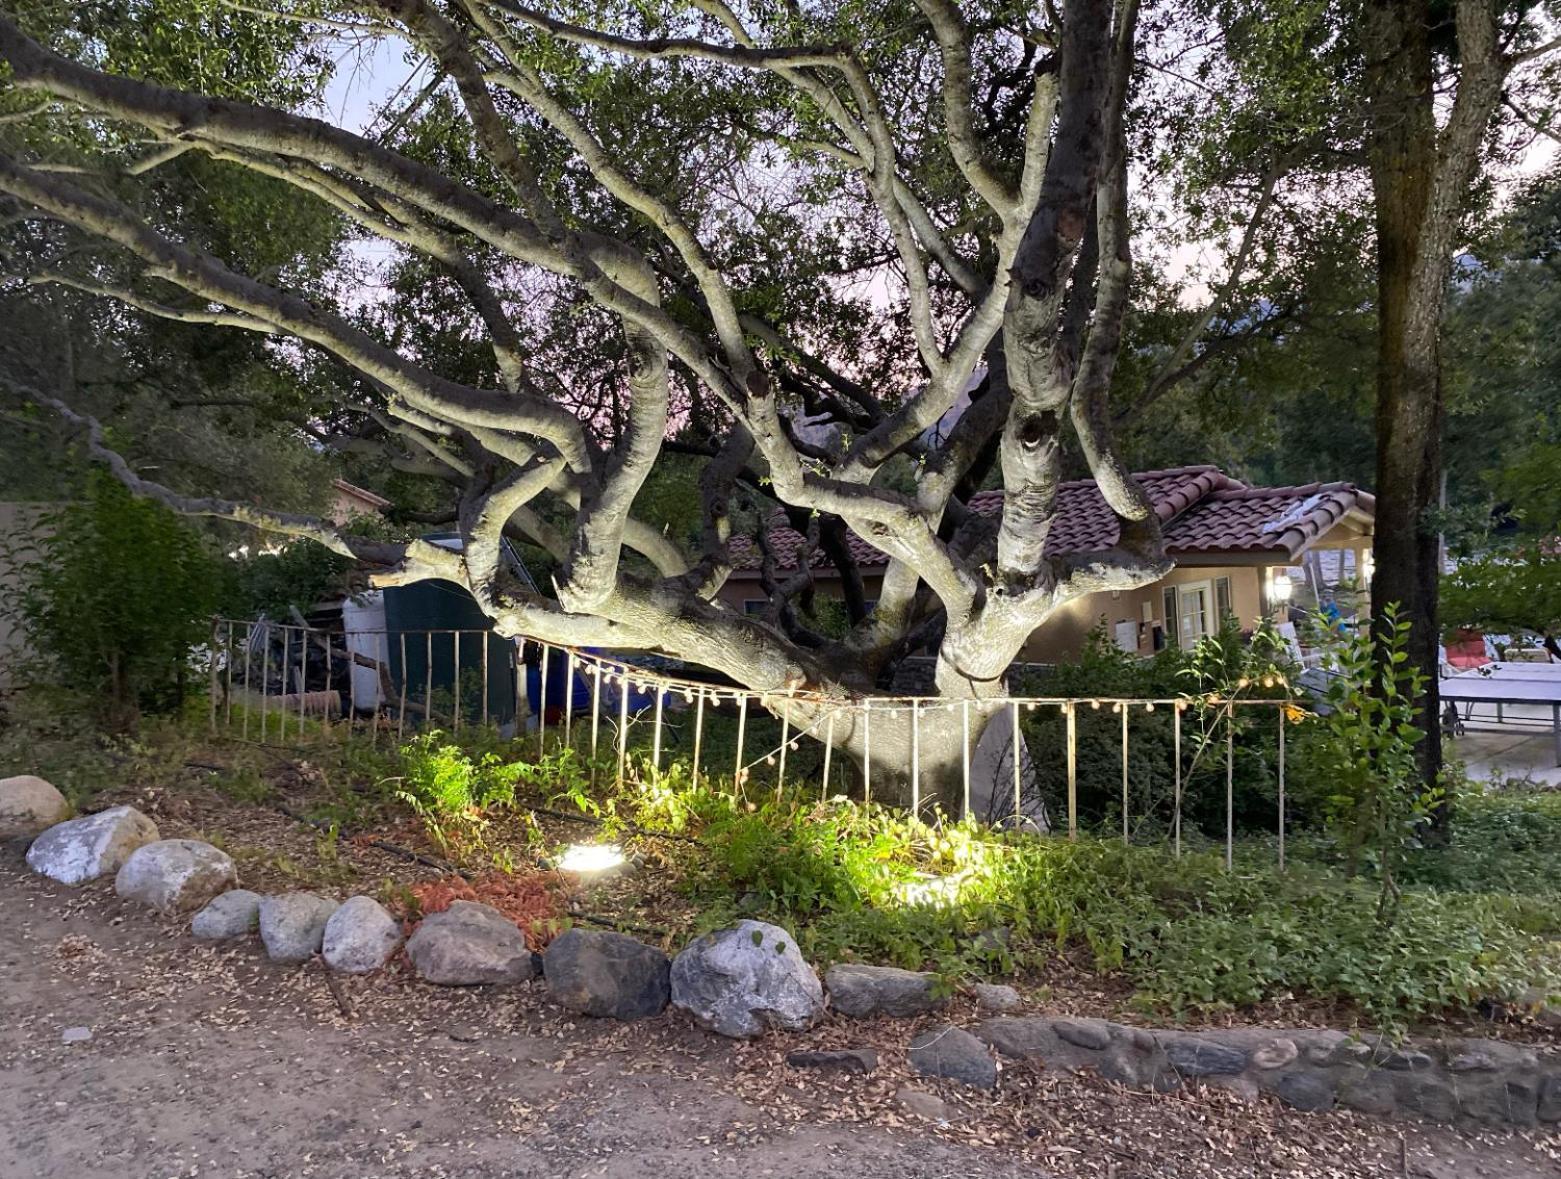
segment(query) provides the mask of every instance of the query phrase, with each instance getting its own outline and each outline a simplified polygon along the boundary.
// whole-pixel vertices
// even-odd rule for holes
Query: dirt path
[[[66,890],[27,874],[14,847],[0,849],[0,1179],[171,1179],[175,1177],[501,1177],[821,1177],[935,1179],[970,1176],[1109,1176],[1116,1179],[1292,1175],[1520,1179],[1561,1175],[1561,1142],[1535,1134],[1460,1135],[1437,1126],[1372,1124],[1344,1114],[1302,1115],[1216,1093],[1162,1097],[1133,1094],[1088,1080],[1010,1071],[997,1098],[936,1091],[961,1105],[957,1125],[939,1128],[900,1113],[893,1095],[907,1080],[902,1053],[910,1025],[831,1023],[808,1036],[741,1046],[704,1035],[674,1014],[630,1026],[571,1020],[534,987],[507,993],[444,990],[417,985],[398,973],[343,983],[344,1015],[318,966],[276,968],[249,946],[215,950],[190,941],[179,926],[120,903],[104,885]],[[875,1045],[885,1054],[880,1072],[865,1078],[823,1078],[784,1067],[784,1051],[801,1043]],[[67,1044],[65,1030],[86,1027],[91,1039]]]

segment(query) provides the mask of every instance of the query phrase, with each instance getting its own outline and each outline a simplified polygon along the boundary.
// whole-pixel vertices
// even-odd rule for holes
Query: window
[[[1231,591],[1230,577],[1222,577],[1215,580],[1216,622],[1222,621],[1225,616],[1234,613]]]
[[[1215,582],[1203,581],[1164,587],[1163,592],[1163,604],[1167,642],[1188,650],[1216,627],[1219,593],[1223,593],[1225,603],[1229,598],[1229,581],[1222,577],[1223,590],[1217,590]]]
[[[764,598],[752,598],[744,600],[743,604],[744,614],[752,616],[762,614],[768,605],[768,599]]]

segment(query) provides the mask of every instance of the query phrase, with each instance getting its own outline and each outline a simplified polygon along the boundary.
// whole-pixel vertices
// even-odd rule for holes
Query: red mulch
[[[424,916],[447,909],[454,901],[465,900],[489,905],[511,919],[526,936],[528,947],[539,953],[562,928],[566,909],[565,881],[556,871],[511,875],[495,871],[470,880],[455,874],[411,885],[409,891],[416,898],[418,914],[405,920],[406,932],[409,937]]]

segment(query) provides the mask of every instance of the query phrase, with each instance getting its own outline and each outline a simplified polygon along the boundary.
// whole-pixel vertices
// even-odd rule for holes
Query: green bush
[[[90,694],[101,720],[113,730],[133,730],[142,711],[167,712],[179,706],[190,686],[205,682],[199,670],[191,666],[192,651],[210,638],[210,619],[224,596],[231,570],[206,537],[162,505],[135,497],[108,474],[94,472],[81,499],[47,514],[31,540],[11,538],[3,554],[22,574],[22,587],[3,608],[27,637],[34,659],[32,677]]]

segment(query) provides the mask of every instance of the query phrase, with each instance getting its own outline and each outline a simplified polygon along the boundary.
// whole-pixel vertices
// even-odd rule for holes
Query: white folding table
[[[1561,663],[1526,663],[1501,662],[1439,679],[1440,699],[1466,705],[1481,703],[1496,705],[1498,722],[1502,721],[1504,706],[1514,704],[1550,707],[1557,765],[1561,767]]]

